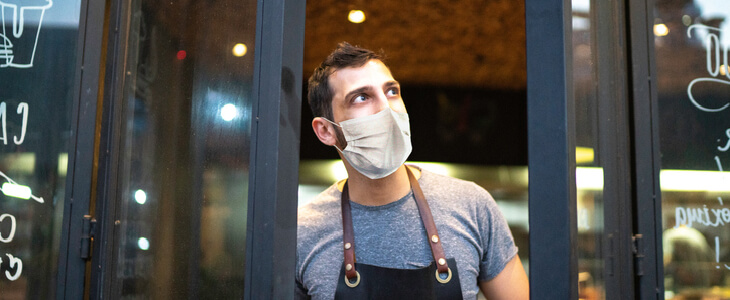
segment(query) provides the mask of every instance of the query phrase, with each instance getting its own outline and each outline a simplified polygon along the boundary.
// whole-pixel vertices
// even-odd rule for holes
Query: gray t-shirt
[[[431,210],[447,258],[455,258],[458,267],[462,293],[465,299],[475,299],[478,292],[477,281],[487,281],[498,275],[517,252],[511,233],[504,218],[490,194],[474,183],[423,171],[419,181]],[[400,200],[381,206],[366,206],[351,202],[355,242],[356,262],[390,268],[411,269],[427,267],[433,261],[425,230],[422,224],[412,192]],[[316,197],[313,201],[300,208],[298,212],[298,226],[296,274],[297,296],[310,295],[314,299],[333,299],[336,289],[343,260],[341,206],[341,193],[335,184]]]

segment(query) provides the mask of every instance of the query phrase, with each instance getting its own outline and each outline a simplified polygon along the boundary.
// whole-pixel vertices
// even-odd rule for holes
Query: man
[[[528,282],[507,224],[490,194],[473,183],[435,174],[404,164],[411,150],[408,116],[400,92],[400,86],[378,55],[369,50],[342,43],[315,71],[309,80],[309,102],[315,117],[312,122],[313,130],[322,143],[337,148],[348,173],[348,179],[335,184],[299,210],[296,277],[297,294],[300,298],[327,299],[437,298],[442,299],[475,299],[479,289],[490,299],[529,299]]]

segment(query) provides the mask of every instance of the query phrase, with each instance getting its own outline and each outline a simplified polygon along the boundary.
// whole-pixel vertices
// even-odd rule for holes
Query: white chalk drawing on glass
[[[697,78],[691,81],[687,88],[687,92],[690,100],[698,110],[709,112],[720,112],[730,107],[730,101],[723,104],[724,105],[704,103],[706,99],[700,99],[703,103],[700,103],[693,93],[692,88],[697,83],[708,83],[724,85],[730,85],[730,61],[728,58],[729,45],[725,45],[721,43],[723,31],[719,28],[698,24],[689,26],[687,30],[687,38],[693,38],[692,32],[697,33],[697,36],[701,41],[706,51],[706,66],[709,77],[705,77]]]
[[[32,194],[32,191],[29,187],[21,185],[17,183],[8,176],[1,171],[0,172],[0,177],[4,178],[7,181],[0,185],[0,192],[8,196],[24,199],[32,199],[40,203],[44,203],[44,198],[36,196]]]
[[[16,268],[15,274],[10,273],[9,271],[5,271],[6,278],[11,281],[17,280],[20,276],[22,272],[23,268],[23,264],[21,259],[10,254],[6,253],[6,255],[8,258],[9,268]],[[10,230],[6,236],[0,231],[0,242],[5,243],[9,243],[13,240],[15,233],[17,225],[15,216],[5,213],[0,216],[0,223],[4,223],[6,218],[9,220]],[[0,264],[2,264],[3,260],[0,256]]]
[[[45,12],[49,8],[53,5],[52,0],[0,0],[0,15],[2,19],[2,30],[0,33],[0,68],[8,67],[19,68],[32,68],[33,62]],[[38,20],[37,24],[37,28],[31,28],[34,24],[26,24],[25,19],[34,20]]]

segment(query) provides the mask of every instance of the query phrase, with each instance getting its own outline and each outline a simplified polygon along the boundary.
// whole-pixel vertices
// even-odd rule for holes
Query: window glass
[[[73,104],[76,48],[79,19],[80,1],[62,1],[40,0],[34,1],[0,0],[0,106],[0,296],[5,299],[51,299],[55,297],[55,288],[65,193],[67,158],[71,133],[71,111]]]
[[[660,120],[659,125],[662,169],[660,175],[662,198],[663,253],[665,293],[666,299],[711,298],[725,299],[730,296],[730,184],[730,178],[725,171],[730,167],[730,155],[728,144],[730,137],[730,75],[728,71],[730,43],[730,8],[726,1],[658,0],[655,7],[654,35]]]
[[[128,298],[181,299],[230,299],[243,297],[245,267],[247,208],[256,6],[256,1],[157,1],[135,0],[131,2],[123,92],[114,103],[122,103],[121,140],[119,160],[119,184],[115,202],[117,206],[113,284],[112,290],[116,297]]]
[[[592,1],[586,0],[572,0],[572,35],[573,73],[575,109],[576,172],[577,230],[577,248],[579,280],[579,297],[586,299],[605,299],[605,293],[603,246],[604,248],[603,166],[594,153],[599,152],[598,123],[598,109],[597,58],[595,54],[596,36],[594,9]]]

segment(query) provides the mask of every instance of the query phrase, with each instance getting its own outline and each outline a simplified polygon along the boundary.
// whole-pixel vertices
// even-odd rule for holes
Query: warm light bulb
[[[663,24],[655,24],[654,27],[654,34],[657,36],[665,36],[669,33],[669,29],[666,25],[662,23]]]
[[[365,15],[363,11],[359,10],[352,10],[349,12],[348,19],[349,21],[353,23],[361,23],[365,21]]]
[[[232,52],[234,56],[240,57],[244,56],[247,52],[247,47],[246,45],[242,43],[238,43],[233,47]]]

